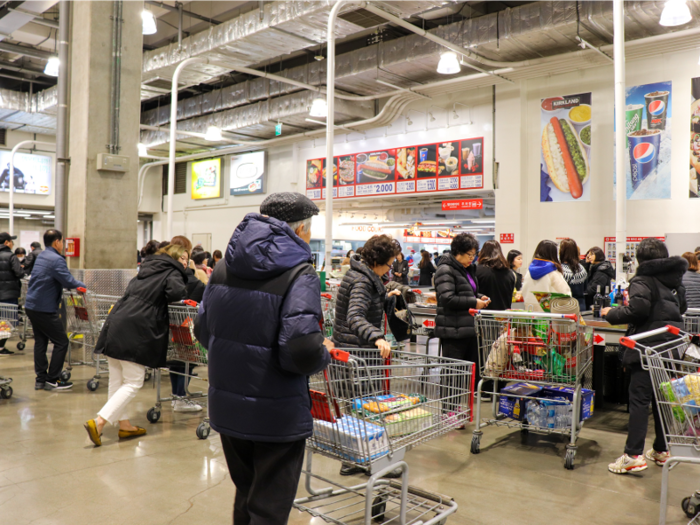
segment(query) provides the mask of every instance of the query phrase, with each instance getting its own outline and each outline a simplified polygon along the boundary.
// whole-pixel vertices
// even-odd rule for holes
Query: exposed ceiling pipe
[[[43,69],[29,67],[23,66],[21,64],[10,62],[4,61],[0,61],[0,69],[5,69],[13,71],[44,76],[48,76],[44,74]]]
[[[181,12],[189,17],[204,21],[213,25],[218,25],[223,22],[197,14],[191,11],[186,10],[182,10]],[[146,0],[145,4],[151,5],[173,12],[180,12],[179,8],[171,6],[162,2],[150,0]]]
[[[4,73],[0,73],[0,77],[12,79],[32,83],[36,83],[49,85],[53,85],[53,82],[45,79],[40,79],[23,77],[15,75]]]
[[[170,132],[170,127],[152,126],[144,124],[140,124],[140,129],[168,133]],[[201,139],[205,139],[205,134],[201,133],[185,131],[181,130],[177,130],[176,133],[180,135],[189,136]],[[246,142],[232,139],[222,138],[222,142],[226,142],[234,144],[245,145],[250,145],[252,146],[257,144],[257,142]]]
[[[57,56],[56,53],[45,51],[37,48],[17,45],[15,44],[8,43],[4,42],[0,42],[0,51],[7,52],[39,59],[44,60]]]
[[[37,13],[17,7],[8,7],[8,11],[13,11],[33,17],[33,21],[32,19],[31,22],[48,27],[56,29],[59,28],[59,22],[55,20],[47,19]]]

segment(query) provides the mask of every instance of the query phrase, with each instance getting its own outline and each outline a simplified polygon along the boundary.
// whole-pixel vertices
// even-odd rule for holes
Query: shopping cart
[[[684,319],[684,328],[685,332],[693,334],[700,334],[700,309],[688,308],[683,317]]]
[[[88,390],[93,391],[97,390],[102,375],[108,373],[107,362],[104,357],[94,352],[100,332],[109,313],[120,297],[107,295],[100,295],[89,292],[84,288],[64,291],[64,298],[66,306],[66,312],[67,330],[70,342],[80,344],[83,349],[83,360],[73,360],[72,351],[72,345],[69,345],[67,360],[67,368],[61,372],[61,379],[66,381],[71,378],[72,366],[77,365],[95,366],[95,375],[87,383]]]
[[[333,294],[324,292],[325,293],[321,293],[321,302],[323,317],[323,329],[325,337],[330,339],[333,334],[333,330],[335,314],[336,297]]]
[[[565,468],[573,470],[576,451],[576,440],[582,426],[582,378],[592,365],[593,328],[578,324],[577,316],[526,312],[469,310],[474,317],[479,349],[479,364],[482,378],[476,389],[476,412],[477,426],[473,434],[471,449],[472,454],[479,454],[483,427],[490,425],[518,428],[524,432],[533,431],[538,433],[570,435],[570,442],[566,445]],[[493,380],[492,405],[491,418],[481,418],[481,402],[482,388],[485,380]],[[533,385],[531,394],[497,392],[499,382],[516,381]],[[589,397],[586,407],[592,412],[592,401]]]
[[[196,400],[200,404],[206,399],[207,393],[202,391],[190,392],[189,387],[189,380],[193,378],[204,381],[208,380],[192,373],[194,366],[207,365],[207,351],[197,340],[194,334],[194,323],[198,313],[197,302],[186,300],[180,303],[168,306],[170,337],[167,360],[180,362],[185,364],[185,372],[181,374],[172,370],[168,372],[172,374],[185,375],[185,388],[186,396],[181,398],[173,395],[168,397],[161,397],[161,369],[156,370],[155,376],[156,390],[156,405],[147,411],[147,418],[151,423],[155,423],[159,420],[161,415],[162,403],[182,399]],[[201,439],[207,439],[211,431],[208,414],[198,426],[196,430],[197,437]]]
[[[0,339],[8,339],[16,333],[18,324],[18,306],[14,304],[4,303],[0,303]],[[13,393],[13,388],[9,386],[12,382],[12,378],[7,378],[0,376],[0,398],[5,399],[10,399]]]
[[[670,469],[679,463],[688,463],[700,465],[700,361],[689,357],[689,349],[693,338],[691,334],[672,326],[662,328],[631,336],[621,338],[620,343],[627,348],[640,351],[642,365],[650,374],[666,442],[670,455],[663,468],[660,507],[660,525],[666,524],[666,517],[668,493],[668,476]],[[693,524],[700,523],[700,490],[682,500],[682,508]]]
[[[26,345],[26,341],[33,336],[33,329],[30,321],[24,309],[29,282],[28,278],[23,278],[21,281],[21,295],[18,302],[19,306],[18,313],[19,323],[22,328],[19,334],[20,340],[16,346],[19,351],[25,350]]]
[[[295,500],[295,508],[336,524],[362,522],[366,525],[373,520],[390,522],[396,520],[402,524],[431,524],[444,523],[447,517],[458,510],[453,498],[408,486],[409,469],[403,458],[408,450],[462,426],[472,419],[473,395],[473,363],[400,351],[393,352],[390,362],[382,359],[376,351],[363,349],[336,349],[331,352],[332,360],[326,370],[313,376],[310,381],[314,435],[307,440],[307,459],[304,471],[306,489],[309,495]],[[355,466],[363,467],[372,474],[367,483],[346,487],[312,472],[312,454],[319,454]],[[381,479],[384,475],[397,469],[402,471],[402,480]],[[323,489],[313,489],[312,478],[331,485]]]

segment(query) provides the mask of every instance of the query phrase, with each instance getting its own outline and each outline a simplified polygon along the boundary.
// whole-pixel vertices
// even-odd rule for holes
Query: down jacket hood
[[[137,277],[140,280],[147,279],[157,274],[171,271],[175,268],[187,280],[187,275],[184,268],[180,262],[173,259],[170,256],[161,254],[162,255],[153,255],[143,260],[138,272]]]
[[[682,279],[688,267],[688,263],[683,257],[677,256],[661,259],[656,259],[644,262],[639,265],[636,274],[638,276],[649,276],[654,277],[660,281],[663,285],[671,289],[675,289],[682,285]]]
[[[601,272],[606,275],[611,279],[615,279],[616,275],[615,269],[609,261],[605,260],[598,264],[591,265],[591,275],[597,272]]]
[[[241,279],[260,280],[271,279],[304,262],[312,262],[312,255],[309,245],[296,235],[286,223],[273,218],[255,213],[247,215],[235,230],[230,240],[224,257],[227,270],[233,275]]]
[[[530,264],[529,269],[530,275],[534,280],[538,280],[542,278],[552,272],[557,270],[556,266],[551,261],[547,261],[538,259],[534,259]]]

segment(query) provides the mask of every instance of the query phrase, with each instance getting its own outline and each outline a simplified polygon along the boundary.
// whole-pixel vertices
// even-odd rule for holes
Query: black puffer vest
[[[21,264],[12,251],[7,245],[0,245],[0,301],[15,300],[19,298],[21,294],[21,284],[20,279],[23,273],[21,268]]]

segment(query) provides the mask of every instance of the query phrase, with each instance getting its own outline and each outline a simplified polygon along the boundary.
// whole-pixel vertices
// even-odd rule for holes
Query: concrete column
[[[123,7],[120,112],[120,155],[129,157],[130,169],[125,173],[97,171],[97,153],[108,153],[107,146],[110,142],[110,96],[112,49],[112,23],[113,3],[106,1],[85,2],[73,2],[72,11],[70,109],[70,138],[69,155],[71,159],[68,188],[67,227],[64,236],[81,238],[81,257],[69,261],[70,267],[90,269],[133,268],[136,264],[137,214],[137,178],[139,167],[137,144],[139,140],[140,90],[142,55],[142,27],[141,16],[143,1],[123,1]]]

